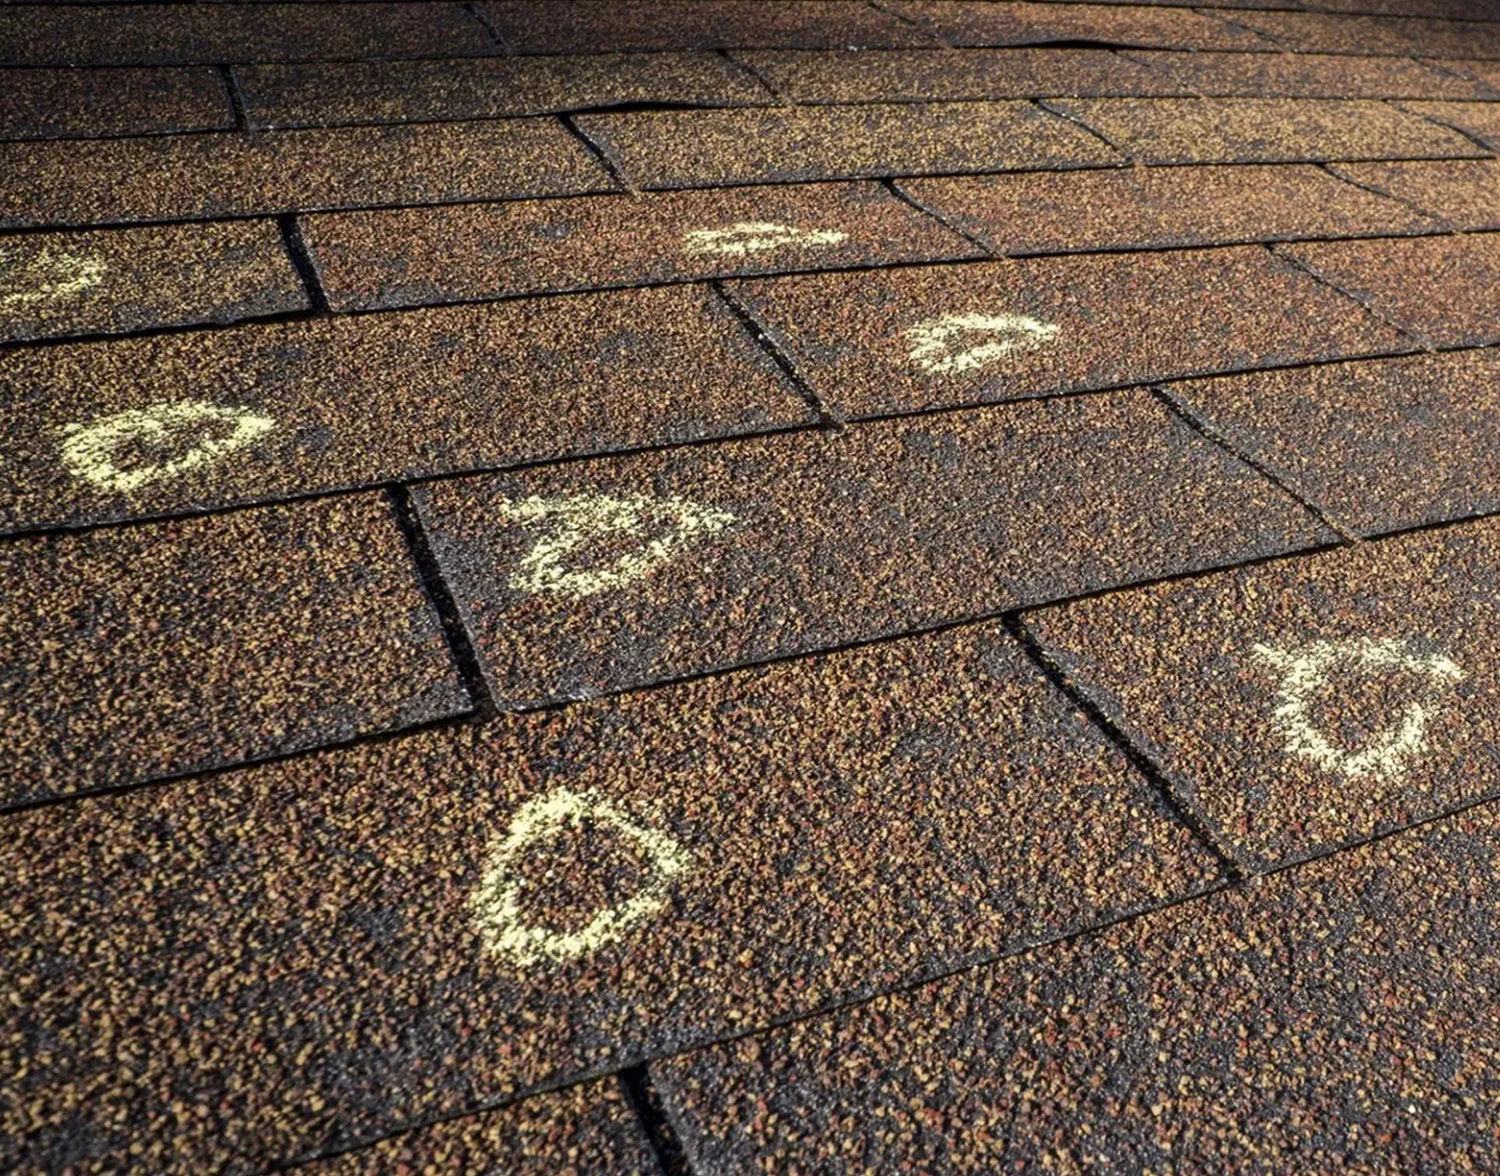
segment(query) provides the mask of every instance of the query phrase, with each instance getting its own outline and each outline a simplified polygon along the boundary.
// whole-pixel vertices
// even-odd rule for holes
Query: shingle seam
[[[228,63],[220,63],[216,68],[231,111],[235,130],[241,132],[248,132],[251,128],[245,96],[232,65]]]
[[[1340,536],[1343,541],[1352,544],[1362,542],[1357,532],[1340,521],[1324,506],[1299,491],[1285,473],[1256,454],[1253,448],[1230,429],[1214,426],[1162,384],[1151,387],[1152,393],[1168,411],[1201,436],[1253,470],[1296,502],[1319,523]]]
[[[500,50],[504,55],[511,56],[515,55],[515,50],[499,30],[488,18],[481,7],[471,0],[460,5]]]
[[[595,159],[618,188],[629,194],[636,194],[638,190],[629,177],[624,165],[607,146],[596,141],[587,134],[572,115],[564,113],[557,116],[558,120],[568,133],[580,142],[591,157]]]
[[[903,188],[896,179],[887,178],[879,182],[893,196],[938,224],[984,250],[989,257],[1003,260],[1007,257],[978,230],[971,230],[961,225],[949,215],[931,207]]]
[[[721,49],[716,52],[732,66],[741,71],[755,81],[781,106],[791,106],[795,104],[792,98],[775,85],[773,81],[750,62],[739,58],[729,49]],[[729,106],[722,109],[731,109]]]
[[[1446,129],[1459,135],[1479,148],[1492,158],[1496,155],[1496,145],[1483,137],[1460,126],[1424,112],[1410,109],[1402,104],[1404,100],[1384,99],[1385,104],[1405,114],[1419,118],[1432,125]],[[1480,101],[1479,105],[1491,105],[1491,103]]]
[[[867,5],[874,10],[895,19],[899,23],[927,37],[940,47],[945,48],[955,47],[936,30],[926,27],[903,11],[894,8],[881,0],[867,0]]]
[[[1229,27],[1251,35],[1266,43],[1269,47],[1289,52],[1298,52],[1293,47],[1264,30],[1235,20],[1224,14],[1223,10],[1207,7],[1193,7],[1191,11],[1214,20]],[[1247,52],[1263,52],[1264,50],[1247,49],[1234,51]],[[1383,56],[1394,56],[1394,54],[1384,54]]]
[[[675,1126],[667,1113],[646,1065],[642,1063],[621,1069],[617,1076],[624,1097],[636,1116],[638,1124],[645,1135],[663,1176],[691,1176],[691,1169]]]
[[[826,429],[838,430],[844,427],[844,418],[822,400],[809,379],[798,368],[789,345],[772,326],[762,321],[749,306],[728,289],[722,279],[708,283],[713,290],[753,340],[773,361],[800,396],[817,415],[819,426]]]
[[[314,315],[320,316],[330,314],[330,304],[322,282],[316,259],[305,242],[296,214],[284,214],[277,219],[286,251],[302,283]]]
[[[1339,162],[1322,162],[1315,166],[1340,182],[1400,204],[1412,211],[1434,222],[1442,233],[1456,233],[1456,228],[1451,222],[1412,200],[1379,185],[1359,180],[1339,170]],[[1414,234],[1420,236],[1429,234]]]
[[[1275,258],[1302,271],[1324,286],[1355,303],[1380,322],[1413,341],[1421,350],[1429,353],[1437,350],[1435,342],[1416,329],[1402,324],[1374,305],[1372,301],[1341,285],[1309,263],[1296,256],[1289,250],[1279,247],[1279,243],[1271,243],[1264,246]]]
[[[1181,76],[1167,64],[1146,59],[1141,54],[1145,51],[1120,49],[1114,51],[1120,57],[1153,72],[1157,75],[1183,88],[1189,93],[1185,96],[1205,97],[1209,96],[1187,79]]]
[[[1069,110],[1052,105],[1051,102],[1064,101],[1059,99],[1032,99],[1032,105],[1054,116],[1062,119],[1078,127],[1103,143],[1122,157],[1126,163],[1135,166],[1143,166],[1143,161],[1137,159],[1131,151],[1113,141],[1105,134]]]

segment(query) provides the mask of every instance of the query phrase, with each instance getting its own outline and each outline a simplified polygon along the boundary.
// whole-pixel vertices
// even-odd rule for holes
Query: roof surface
[[[1495,0],[1221,0],[1220,4],[980,0],[224,0],[220,2],[0,4],[0,966],[0,1170],[31,1173],[411,1175],[489,1173],[1493,1172],[1500,1168],[1500,718],[1500,3]]]

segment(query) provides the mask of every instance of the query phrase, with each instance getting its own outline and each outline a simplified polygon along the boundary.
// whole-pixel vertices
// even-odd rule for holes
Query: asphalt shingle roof
[[[1499,632],[1500,5],[1493,0],[414,0],[121,3],[0,4],[0,976],[0,1171],[78,1175],[616,1173],[1493,1171],[1500,1075],[1496,653]]]

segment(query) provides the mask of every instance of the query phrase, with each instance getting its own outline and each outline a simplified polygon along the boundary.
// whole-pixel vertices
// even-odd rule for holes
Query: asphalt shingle
[[[858,0],[615,0],[602,4],[578,4],[563,0],[487,0],[479,9],[508,45],[521,53],[551,53],[732,48],[882,48],[931,45],[933,40],[875,6]]]
[[[1459,230],[1500,229],[1500,160],[1458,160],[1349,164],[1337,165],[1334,170],[1359,184],[1376,188],[1440,218]]]
[[[1500,617],[1493,567],[1500,552],[1500,525],[1485,520],[1113,595],[1029,614],[1025,621],[1072,679],[1173,778],[1181,795],[1260,869],[1272,867],[1456,809],[1500,790],[1500,768],[1491,751],[1500,735],[1490,700],[1500,689],[1494,660]]]
[[[79,4],[8,3],[0,7],[0,65],[47,66],[107,66],[317,60],[369,57],[448,57],[501,52],[482,25],[462,4],[417,2],[293,3],[134,4],[130,3]]]
[[[1298,243],[1277,247],[1413,335],[1438,346],[1468,346],[1500,342],[1500,322],[1494,314],[1494,291],[1500,287],[1500,234],[1480,233],[1465,235],[1365,241]]]
[[[382,315],[249,326],[218,332],[28,349],[0,367],[0,398],[27,406],[0,440],[8,475],[0,486],[0,530],[110,520],[378,483],[402,478],[499,466],[811,423],[814,413],[716,294],[698,286]],[[79,476],[58,457],[68,427],[144,410],[183,397],[273,421],[229,459],[181,466],[127,487]],[[194,438],[191,430],[173,432],[143,453],[123,442],[107,456],[129,476]]]
[[[0,342],[236,320],[305,309],[309,302],[276,224],[264,220],[72,233],[25,234],[0,238]]]
[[[1086,131],[1027,102],[960,102],[706,111],[609,113],[578,117],[578,126],[617,162],[626,176],[642,188],[664,188],[1017,169],[1110,166],[1122,162],[1119,155]]]
[[[873,183],[760,187],[321,215],[304,218],[303,230],[333,308],[343,310],[801,270],[850,268],[901,262],[951,260],[984,256],[983,250]]]
[[[1191,50],[1273,50],[1276,45],[1251,31],[1207,13],[1152,6],[1094,4],[1084,3],[1004,2],[1000,0],[889,0],[889,7],[949,44],[971,46],[1044,44],[1048,42],[1085,40],[1120,46]]]
[[[853,417],[1013,399],[1144,382],[1159,378],[1414,349],[1416,345],[1349,300],[1260,246],[1126,255],[1051,258],[905,269],[849,275],[823,274],[747,281],[730,287],[792,358],[809,384],[835,411]]]
[[[319,126],[531,115],[635,103],[666,103],[671,105],[734,106],[772,103],[776,99],[753,75],[713,53],[658,53],[569,57],[481,58],[434,61],[393,61],[247,66],[236,69],[252,126],[266,127]]]
[[[1441,228],[1440,223],[1400,203],[1343,183],[1320,168],[1301,165],[1241,165],[1237,166],[1111,169],[1077,173],[1021,173],[993,176],[901,180],[898,186],[913,199],[1007,255],[1141,248],[1179,247],[1309,238],[1421,233]]]
[[[1500,102],[1415,101],[1403,103],[1404,108],[1435,121],[1457,129],[1482,143],[1492,151],[1500,148]]]
[[[1421,97],[1476,98],[1489,96],[1478,81],[1401,57],[1365,57],[1295,53],[1270,53],[1135,51],[1128,56],[1162,70],[1198,94],[1217,97],[1259,97],[1368,99]]]
[[[807,51],[746,52],[735,55],[793,101],[801,103],[835,103],[873,101],[984,99],[1051,96],[1138,95],[1171,95],[1191,92],[1160,72],[1101,49],[1004,49],[811,52]]]
[[[1500,409],[1500,357],[1488,349],[1257,373],[1168,385],[1165,390],[1217,431],[1232,437],[1236,447],[1270,466],[1305,498],[1318,503],[1343,525],[1365,535],[1500,510],[1500,440],[1492,426]]]
[[[14,815],[0,849],[9,891],[0,915],[16,1000],[0,1005],[0,1054],[17,1096],[0,1104],[0,1160],[10,1169],[41,1166],[65,1148],[99,1172],[129,1160],[158,1174],[261,1170],[296,1156],[361,1143],[401,1125],[460,1113],[519,1090],[732,1033],[1081,928],[1215,884],[1218,868],[1145,779],[1056,693],[999,626],[984,626],[710,680],[537,719],[389,740],[205,780]]]
[[[289,130],[258,135],[209,134],[99,140],[0,144],[0,171],[8,180],[0,192],[0,228],[241,216],[289,210],[575,194],[610,190],[617,187],[589,151],[555,119],[533,119],[327,130]]]
[[[0,726],[7,732],[6,755],[0,767],[0,805],[125,784],[302,749],[454,715],[468,708],[467,698],[388,502],[368,496],[117,530],[14,540],[0,545]],[[145,449],[153,442],[146,411],[67,434],[63,459],[89,477],[119,476],[104,447],[113,439]],[[263,419],[242,413],[214,420],[228,434],[217,444],[228,455]],[[176,406],[176,418],[204,423],[213,406],[187,400]],[[207,452],[207,444],[177,460]]]
[[[493,691],[502,707],[531,706],[633,687],[660,679],[883,636],[1109,586],[1319,543],[1332,536],[1287,497],[1181,423],[1144,392],[1113,397],[1058,400],[854,427],[841,435],[811,433],[426,485],[415,492],[435,553],[476,642]]]
[[[1461,134],[1383,103],[1366,100],[1243,98],[1165,98],[1157,99],[1084,99],[1051,101],[1048,106],[1081,121],[1138,162],[1154,164],[1269,162],[1477,156],[1484,151]]]
[[[18,69],[0,71],[0,139],[91,137],[229,129],[234,126],[234,115],[221,75],[212,68],[138,69],[84,70]]]
[[[1313,13],[1244,11],[1235,14],[1235,21],[1263,33],[1280,45],[1296,51],[1375,55],[1415,55],[1428,57],[1487,58],[1500,57],[1500,24],[1451,20]]]
[[[662,1176],[649,1143],[615,1080],[603,1079],[540,1095],[505,1108],[411,1130],[369,1147],[306,1165],[301,1170],[313,1176],[475,1176],[479,1173],[505,1173],[509,1176],[581,1176],[585,1173],[608,1173],[620,1176]]]
[[[1447,822],[1063,946],[652,1067],[696,1173],[761,1171],[986,1173],[999,1171],[1222,1172],[1308,1175],[1346,1170],[1388,1176],[1421,1171],[1489,1171],[1500,1165],[1489,1112],[1500,1086],[1500,1038],[1491,995],[1500,981],[1493,927],[1493,892],[1499,881],[1497,810],[1487,807]]]

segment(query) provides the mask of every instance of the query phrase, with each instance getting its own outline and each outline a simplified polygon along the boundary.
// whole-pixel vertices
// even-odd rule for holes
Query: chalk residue
[[[575,792],[562,788],[525,804],[514,815],[505,835],[490,848],[481,882],[469,903],[484,946],[494,955],[519,966],[576,959],[622,937],[629,929],[666,906],[670,882],[690,866],[690,855],[670,834],[643,826],[592,791]],[[528,847],[567,832],[581,833],[586,822],[606,826],[635,845],[649,861],[649,879],[631,898],[598,911],[586,925],[575,931],[564,931],[528,923],[521,910],[526,880],[517,869]]]
[[[1290,651],[1259,644],[1254,647],[1255,657],[1282,673],[1272,719],[1288,754],[1311,760],[1325,771],[1351,779],[1369,776],[1391,778],[1406,772],[1408,762],[1426,749],[1425,726],[1439,711],[1438,693],[1465,677],[1459,667],[1447,657],[1416,651],[1408,641],[1394,638],[1357,638],[1334,641],[1318,641]],[[1408,672],[1426,676],[1429,681],[1428,697],[1405,705],[1394,722],[1371,737],[1364,746],[1354,751],[1337,746],[1313,722],[1312,707],[1315,697],[1329,686],[1329,673],[1339,668],[1363,674],[1389,674]]]
[[[928,372],[945,375],[958,374],[979,369],[1013,352],[1038,348],[1058,335],[1060,327],[1028,316],[1007,314],[953,313],[920,323],[905,331],[911,360]]]
[[[106,269],[105,263],[96,257],[53,252],[45,249],[28,262],[17,264],[8,258],[0,257],[0,308],[17,308],[74,297],[100,284]]]
[[[232,452],[243,448],[274,429],[276,421],[244,407],[221,406],[198,400],[162,402],[91,421],[66,425],[62,431],[61,459],[71,474],[107,490],[127,492],[207,466]],[[147,451],[181,452],[161,460],[132,463],[120,455],[131,446]]]
[[[847,234],[834,230],[805,229],[776,222],[738,222],[726,228],[693,230],[684,236],[684,249],[690,253],[700,254],[705,253],[738,257],[788,246],[828,246],[840,244],[847,239]]]
[[[676,557],[693,542],[721,532],[735,520],[733,515],[676,497],[658,499],[646,495],[612,496],[598,494],[553,498],[534,496],[501,505],[500,518],[529,526],[544,525],[550,529],[530,547],[509,579],[512,587],[527,593],[548,592],[577,600],[636,582]],[[592,546],[613,548],[623,541],[631,542],[626,551],[602,564],[578,566]],[[653,529],[665,532],[649,537]]]

